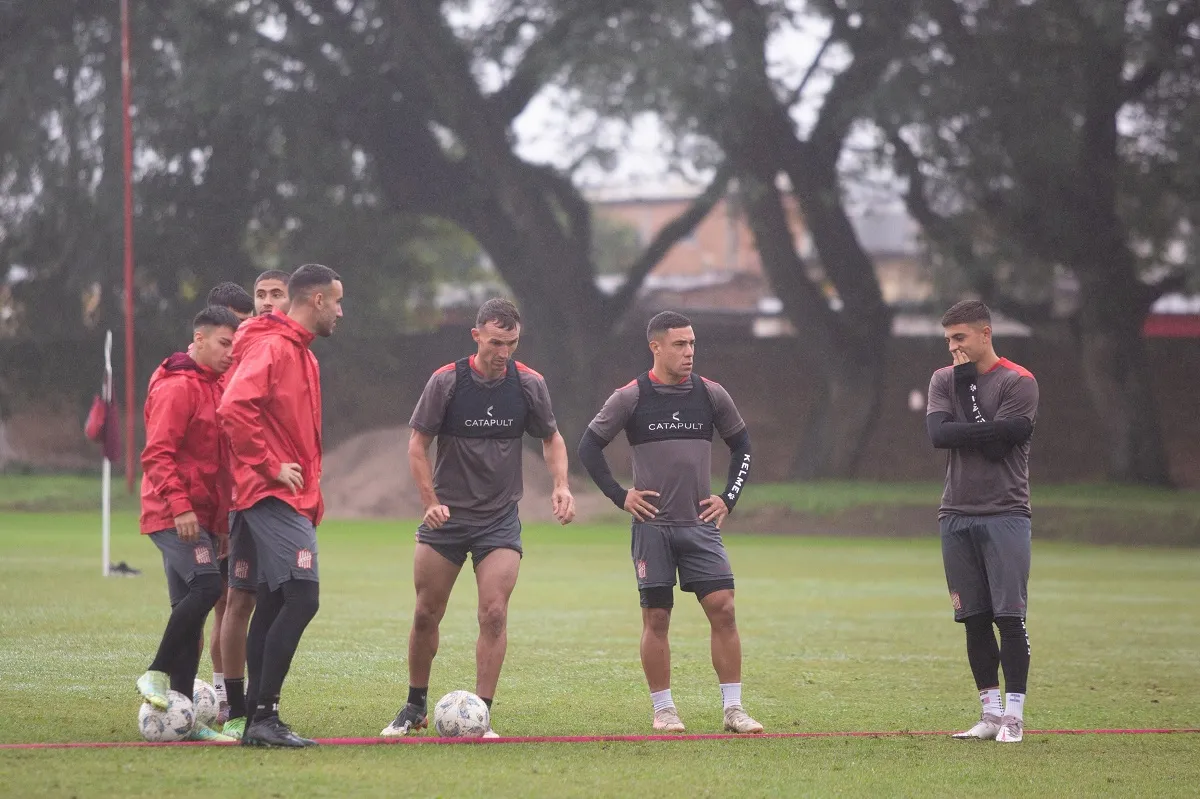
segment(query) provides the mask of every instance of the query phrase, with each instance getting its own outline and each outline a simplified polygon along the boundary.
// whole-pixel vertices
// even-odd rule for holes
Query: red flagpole
[[[125,408],[126,412],[125,439],[125,466],[127,490],[132,495],[134,488],[135,418],[134,414],[135,396],[134,301],[132,163],[132,130],[130,110],[131,98],[129,15],[128,0],[121,0],[120,7],[121,22],[123,123],[124,151],[124,270],[125,350]]]

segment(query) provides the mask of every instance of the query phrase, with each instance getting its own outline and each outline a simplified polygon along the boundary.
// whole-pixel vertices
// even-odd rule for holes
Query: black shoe
[[[418,730],[427,728],[428,724],[425,708],[410,704],[406,704],[397,714],[393,722],[381,732],[381,737],[401,737]]]
[[[250,746],[300,748],[318,745],[314,741],[297,736],[278,716],[272,716],[264,719],[256,719],[247,726],[242,738],[242,746]]]
[[[139,576],[141,571],[128,565],[124,560],[115,565],[110,565],[110,574],[114,574],[122,576]]]

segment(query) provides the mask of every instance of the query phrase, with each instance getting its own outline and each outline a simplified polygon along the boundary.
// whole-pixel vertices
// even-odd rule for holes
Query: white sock
[[[670,688],[656,692],[651,692],[650,696],[653,706],[654,712],[667,708],[674,707],[674,703],[672,697]]]
[[[219,702],[228,702],[228,697],[224,679],[224,673],[214,672],[213,675],[213,685]]]
[[[720,688],[722,696],[723,706],[726,709],[736,706],[741,707],[741,700],[742,684],[740,683],[720,684]]]
[[[1015,717],[1020,720],[1023,720],[1023,708],[1026,694],[1018,693],[1007,693],[1005,696],[1005,706],[1004,715]]]
[[[988,715],[994,715],[998,717],[1003,716],[1003,709],[1001,703],[1001,693],[999,687],[980,691],[979,696],[981,701],[983,714]]]

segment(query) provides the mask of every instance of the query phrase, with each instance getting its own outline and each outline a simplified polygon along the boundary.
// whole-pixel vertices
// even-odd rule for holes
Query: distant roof
[[[581,191],[587,201],[594,203],[657,202],[668,202],[694,199],[702,193],[706,186],[681,179],[666,180],[623,185],[601,186],[585,188]]]

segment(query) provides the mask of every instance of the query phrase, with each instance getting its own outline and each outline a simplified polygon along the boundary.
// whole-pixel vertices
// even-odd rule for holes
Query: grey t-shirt
[[[676,439],[643,443],[632,447],[634,488],[659,492],[660,497],[649,497],[648,501],[658,509],[658,513],[651,523],[669,526],[697,525],[701,509],[699,502],[711,496],[711,442],[704,439]],[[636,380],[613,392],[588,428],[607,443],[623,431],[637,406],[640,390]],[[720,384],[704,379],[714,410],[714,428],[719,436],[727,438],[744,430],[745,424],[729,394]],[[684,394],[692,390],[691,380],[674,386],[658,383],[650,374],[656,392]]]
[[[975,448],[956,448],[949,450],[944,492],[939,510],[939,519],[951,515],[988,515],[1006,513],[1031,515],[1028,465],[1030,445],[1029,440],[1011,449],[1001,462],[990,461]],[[977,397],[981,412],[987,421],[1023,417],[1035,425],[1039,393],[1036,380],[1030,371],[1002,357],[993,369],[976,377]],[[955,422],[972,422],[960,407],[955,395],[953,366],[938,369],[932,376],[928,392],[927,415],[940,412],[952,414]]]
[[[435,371],[428,381],[409,422],[410,427],[428,435],[437,436],[437,448],[434,472],[434,487],[439,501],[450,508],[451,516],[456,522],[470,525],[487,523],[522,497],[522,438],[462,438],[440,434],[440,429],[456,385],[455,363],[451,363]],[[557,429],[548,390],[543,376],[517,361],[518,378],[529,409],[527,433],[540,439],[549,438]],[[506,377],[488,381],[475,369],[473,355],[470,360],[472,377],[478,384],[489,388],[499,385]]]

